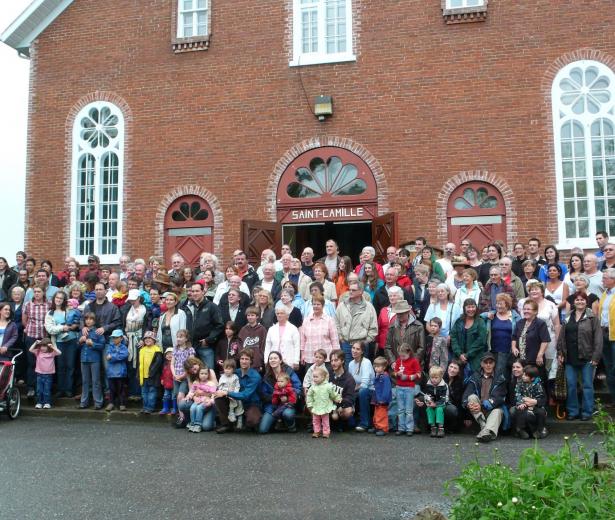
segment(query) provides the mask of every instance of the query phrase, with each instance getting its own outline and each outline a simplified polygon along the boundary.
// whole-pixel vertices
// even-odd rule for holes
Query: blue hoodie
[[[260,399],[258,391],[261,380],[260,374],[254,369],[250,368],[244,376],[243,371],[239,368],[235,372],[239,379],[240,385],[240,390],[237,392],[229,392],[228,397],[243,401],[244,409],[251,405],[256,405],[260,407]]]
[[[93,341],[93,345],[89,346],[84,343],[81,346],[81,354],[80,359],[82,363],[93,363],[102,361],[101,355],[105,347],[105,336],[96,334],[94,326],[88,332],[87,339],[91,339]]]
[[[128,349],[123,340],[119,345],[115,345],[111,338],[105,349],[105,357],[111,356],[107,361],[106,373],[107,378],[123,378],[127,377],[127,367]]]

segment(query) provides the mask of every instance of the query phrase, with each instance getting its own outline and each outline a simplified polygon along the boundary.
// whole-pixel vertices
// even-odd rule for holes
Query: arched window
[[[599,62],[584,60],[569,64],[557,73],[552,88],[552,96],[556,167],[559,241],[561,247],[595,247],[595,231],[606,230],[611,236],[615,233],[615,75],[611,69]]]
[[[99,256],[102,263],[117,263],[121,254],[122,215],[123,161],[124,121],[121,111],[113,104],[106,102],[95,102],[83,108],[75,119],[73,128],[72,181],[71,226],[70,251],[80,261],[85,261],[88,255],[95,254]]]

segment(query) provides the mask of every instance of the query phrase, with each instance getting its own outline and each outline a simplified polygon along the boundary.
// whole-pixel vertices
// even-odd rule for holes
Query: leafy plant
[[[468,464],[459,476],[447,483],[447,495],[456,497],[449,516],[451,520],[527,519],[540,520],[567,519],[612,518],[615,501],[615,474],[611,466],[601,469],[595,468],[592,454],[576,440],[572,444],[566,436],[564,446],[555,453],[550,453],[535,446],[522,451],[517,469],[504,465],[495,451],[493,464],[481,465],[478,458]],[[604,417],[601,431],[605,437],[605,446],[615,447],[615,424]]]
[[[597,431],[603,435],[603,439],[602,444],[606,452],[610,457],[615,458],[615,422],[611,416],[605,411],[599,400],[597,400],[597,411],[594,415],[593,421]]]

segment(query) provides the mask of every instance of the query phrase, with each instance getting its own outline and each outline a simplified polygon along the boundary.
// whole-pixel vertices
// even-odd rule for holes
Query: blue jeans
[[[195,349],[197,355],[200,360],[206,364],[208,368],[213,369],[215,368],[215,353],[213,347],[199,347]]]
[[[203,431],[212,431],[215,426],[215,406],[213,406],[204,410],[204,415],[201,422],[201,426]],[[178,404],[178,409],[186,416],[191,414],[192,401],[185,400]]]
[[[581,366],[576,366],[569,364],[565,364],[565,370],[567,386],[567,395],[566,406],[568,415],[574,417],[579,417],[579,407],[577,387],[577,380],[579,373],[581,374],[582,388],[582,400],[581,417],[591,417],[594,410],[594,390],[593,386],[594,372],[594,366],[588,362]]]
[[[206,411],[207,411],[213,408],[213,405],[208,407],[204,404],[198,404],[193,402],[190,408],[190,423],[194,425],[202,425]]]
[[[350,343],[346,342],[341,342],[340,347],[341,345],[341,349],[344,353],[345,357],[344,365],[345,367],[345,371],[348,371],[348,367],[350,362],[352,359],[351,350],[352,346]]]
[[[272,428],[276,420],[270,412],[265,412],[262,417],[258,429],[260,433],[268,433]],[[282,413],[281,418],[289,429],[295,427],[295,418],[296,412],[294,408],[286,408]]]
[[[501,374],[505,376],[508,381],[508,364],[511,353],[509,352],[494,352],[496,359],[496,364],[494,372],[494,377],[497,378]]]
[[[143,411],[153,412],[155,408],[156,404],[157,396],[157,390],[156,386],[148,381],[144,381],[144,382],[141,388],[141,392],[143,404]]]
[[[607,386],[611,395],[611,399],[615,401],[615,341],[609,341],[609,337],[608,332],[605,332],[603,338],[603,359],[605,367]]]
[[[89,406],[89,394],[91,389],[93,395],[95,406],[103,406],[103,398],[101,378],[101,362],[81,362],[82,382],[81,406]]]
[[[371,399],[374,391],[366,388],[360,388],[356,398],[356,402],[358,402],[359,408],[359,426],[366,429],[370,428],[371,418]]]
[[[133,362],[127,362],[127,368],[128,390],[128,394],[132,397],[141,395],[141,391],[139,383],[138,365],[137,363],[137,367],[133,367]]]
[[[62,354],[56,358],[57,368],[57,389],[58,393],[74,395],[74,385],[75,369],[79,352],[79,345],[77,339],[64,342],[57,342],[57,346]]]
[[[413,415],[414,409],[414,405],[415,387],[406,387],[396,386],[398,414],[398,431],[406,432],[414,430],[414,419]]]
[[[51,404],[51,391],[53,378],[53,374],[37,374],[36,378],[36,382],[37,404]]]

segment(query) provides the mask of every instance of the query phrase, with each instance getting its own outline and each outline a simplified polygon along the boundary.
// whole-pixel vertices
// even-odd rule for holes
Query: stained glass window
[[[364,193],[367,188],[365,181],[360,179],[357,167],[352,164],[344,164],[339,157],[333,156],[326,161],[319,157],[312,159],[308,168],[304,167],[298,168],[295,173],[296,181],[290,183],[287,187],[287,194],[294,198],[315,198],[327,194],[338,196],[359,195]]]

